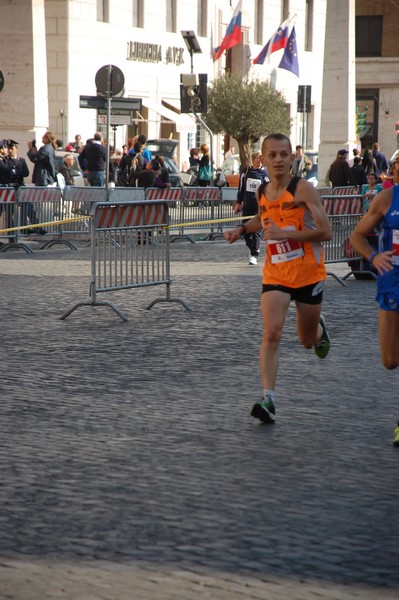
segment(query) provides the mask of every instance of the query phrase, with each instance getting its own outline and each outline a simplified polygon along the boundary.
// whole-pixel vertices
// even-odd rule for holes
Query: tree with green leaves
[[[251,163],[252,145],[261,138],[272,133],[281,133],[290,135],[291,121],[283,94],[275,90],[269,82],[244,78],[232,73],[226,73],[211,82],[208,92],[208,112],[203,117],[207,125],[214,133],[219,134],[223,133],[231,136],[238,141],[241,165],[246,166]]]

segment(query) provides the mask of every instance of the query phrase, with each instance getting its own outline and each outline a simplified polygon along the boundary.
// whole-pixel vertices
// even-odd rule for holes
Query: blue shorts
[[[306,304],[317,305],[322,303],[324,283],[324,280],[316,283],[298,288],[294,288],[281,285],[263,284],[262,289],[262,293],[277,290],[289,294],[292,300]]]
[[[378,304],[380,309],[386,311],[399,311],[399,293],[391,292],[384,292],[382,293],[377,293],[376,300]]]

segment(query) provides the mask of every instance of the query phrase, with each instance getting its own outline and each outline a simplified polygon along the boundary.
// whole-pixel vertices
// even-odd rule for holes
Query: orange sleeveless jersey
[[[324,264],[324,251],[321,242],[299,242],[295,240],[268,240],[266,246],[266,258],[263,270],[263,284],[282,285],[293,288],[297,288],[313,284],[326,278],[326,270]],[[268,219],[272,219],[275,224],[282,228],[301,230],[309,230],[316,229],[316,224],[309,210],[295,205],[293,193],[287,190],[278,199],[273,201],[266,198],[267,190],[267,185],[259,200],[259,213],[263,224]]]

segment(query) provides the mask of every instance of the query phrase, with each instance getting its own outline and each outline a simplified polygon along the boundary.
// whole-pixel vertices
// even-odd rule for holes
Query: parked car
[[[185,173],[180,173],[175,161],[179,144],[179,140],[165,139],[159,138],[161,139],[151,139],[147,140],[146,147],[151,153],[154,158],[157,155],[162,156],[169,174],[169,179],[172,187],[184,187]]]
[[[65,156],[71,154],[74,156],[74,163],[71,170],[74,178],[74,185],[80,187],[84,187],[85,183],[83,175],[78,160],[78,154],[76,153],[69,152],[57,150],[55,152],[55,161],[57,173],[58,173],[63,163]]]
[[[306,179],[311,181],[310,182],[314,185],[315,188],[318,184],[318,153],[316,152],[305,152],[305,153],[309,158],[312,162],[312,167],[310,171],[306,172]]]

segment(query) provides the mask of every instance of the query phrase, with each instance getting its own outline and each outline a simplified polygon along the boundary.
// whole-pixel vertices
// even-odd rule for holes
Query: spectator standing
[[[121,160],[126,161],[126,165],[127,173],[125,173],[125,179],[127,176],[128,185],[132,187],[136,187],[136,180],[139,173],[145,169],[147,164],[142,154],[143,146],[140,142],[136,141],[134,144],[132,151],[133,152],[129,151],[128,155]]]
[[[313,165],[312,162],[306,154],[304,154],[302,145],[296,145],[296,152],[292,167],[292,174],[302,178],[306,177],[306,173],[310,171]]]
[[[155,181],[155,186],[161,188],[170,188],[171,186],[168,169],[165,165],[164,158],[160,155],[156,155],[155,160],[159,162],[160,168],[159,174],[157,174]]]
[[[374,158],[373,157],[372,150],[366,148],[363,155],[362,164],[367,176],[370,172],[376,174],[376,162]]]
[[[207,144],[202,144],[200,148],[202,155],[199,163],[198,180],[198,185],[202,187],[209,186],[211,177],[210,172],[210,165],[209,148]]]
[[[106,156],[106,149],[103,143],[103,137],[100,132],[96,132],[91,143],[87,143],[79,155],[78,160],[83,171],[87,171],[88,179],[90,186],[100,187],[104,186],[105,180]]]
[[[351,159],[349,159],[348,163],[351,169],[354,165],[354,161],[356,157],[360,157],[360,151],[358,148],[354,148],[352,151],[353,155]]]
[[[333,187],[339,187],[344,186],[357,185],[356,181],[353,176],[348,163],[346,159],[347,159],[348,152],[346,149],[342,149],[337,152],[337,157],[334,162],[330,166],[329,171],[327,175]]]
[[[84,146],[80,134],[76,134],[75,136],[75,140],[72,144],[72,145],[76,152],[80,153]]]
[[[43,145],[38,150],[33,142],[28,142],[28,150],[27,154],[31,162],[34,163],[34,167],[32,175],[32,182],[37,186],[47,186],[53,184],[56,180],[55,151],[55,137],[53,133],[48,131],[43,135],[42,140]]]
[[[394,159],[390,167],[389,172],[389,176],[387,176],[384,180],[382,184],[382,189],[388,189],[394,186],[399,184],[399,155],[398,157]]]
[[[17,189],[24,186],[24,178],[29,175],[29,169],[25,159],[18,155],[18,142],[11,139],[7,139],[8,155],[7,160],[10,165],[13,174],[9,184]],[[36,224],[40,221],[37,218],[32,202],[23,202],[21,205],[21,225],[25,226],[31,224]],[[44,228],[31,228],[33,229],[24,230],[28,233],[38,233],[42,235],[47,233]]]
[[[156,159],[152,159],[151,161],[146,164],[144,168],[138,173],[136,179],[136,183],[137,187],[141,187],[145,188],[154,187],[156,179],[159,174],[161,170],[160,163]]]
[[[389,169],[389,164],[387,159],[385,155],[380,150],[380,146],[378,142],[374,142],[372,148],[372,154],[375,161],[375,172],[379,181],[382,182]]]
[[[367,184],[367,176],[365,171],[362,165],[362,160],[360,156],[355,156],[354,160],[353,165],[350,169],[355,180],[358,186],[361,186]]]
[[[29,175],[29,169],[25,159],[18,155],[18,142],[9,138],[7,141],[8,155],[7,160],[12,170],[12,178],[9,184],[17,189],[24,185],[24,178]]]
[[[195,167],[199,168],[198,167],[200,162],[199,156],[199,152],[198,148],[192,148],[190,149],[189,164],[190,168]]]
[[[1,139],[0,142],[0,185],[4,186],[9,184],[10,180],[12,177],[11,168],[7,160],[8,154],[9,153],[7,145],[7,139]]]
[[[234,206],[234,213],[242,212],[244,216],[253,216],[258,214],[258,202],[256,196],[256,191],[262,183],[270,181],[262,163],[262,156],[260,152],[255,152],[252,155],[252,165],[241,171],[237,197],[237,201]],[[258,258],[260,250],[260,245],[262,233],[260,229],[250,233],[244,233],[244,239],[250,254],[248,259],[249,265],[257,265]]]
[[[144,163],[146,164],[151,161],[152,157],[152,155],[150,151],[146,147],[147,138],[145,134],[141,134],[136,137],[138,138],[134,140],[132,148],[128,151],[130,155],[136,154],[135,149],[135,145],[138,141],[141,145],[141,151],[140,151],[144,159]]]
[[[12,179],[13,175],[11,166],[7,159],[8,155],[7,139],[0,139],[0,186],[8,186]],[[7,203],[5,204],[0,204],[0,214],[1,216],[4,210],[5,215],[5,219],[6,227],[10,228],[15,226],[14,219],[14,208],[13,203]],[[15,238],[10,235],[9,242],[13,242]]]
[[[369,209],[370,204],[373,199],[382,189],[382,185],[379,183],[377,183],[377,178],[375,173],[370,172],[367,176],[367,185],[363,186],[361,192],[364,199],[364,206],[366,213]]]

